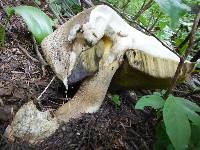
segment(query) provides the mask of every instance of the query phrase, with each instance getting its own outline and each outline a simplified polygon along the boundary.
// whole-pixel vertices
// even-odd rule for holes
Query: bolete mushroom
[[[28,140],[32,143],[36,143],[40,142],[46,137],[50,136],[59,126],[60,122],[67,122],[71,118],[75,118],[80,117],[82,113],[92,113],[97,111],[101,105],[109,86],[113,89],[117,87],[123,89],[139,89],[143,88],[147,89],[151,88],[165,88],[169,86],[170,82],[174,75],[179,61],[179,57],[161,44],[156,38],[146,35],[127,24],[114,10],[107,6],[103,5],[100,5],[95,7],[85,10],[72,18],[43,40],[41,46],[46,60],[52,68],[58,78],[62,80],[67,89],[69,84],[72,84],[78,81],[82,81],[80,88],[72,99],[63,105],[55,111],[55,115],[51,116],[49,112],[40,112],[32,102],[25,104],[17,113],[11,125],[11,132],[14,136]],[[182,81],[194,70],[195,63],[185,62],[178,79],[178,83]]]

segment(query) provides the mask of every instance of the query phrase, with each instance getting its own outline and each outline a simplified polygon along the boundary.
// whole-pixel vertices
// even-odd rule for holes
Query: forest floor
[[[154,114],[152,109],[147,109],[144,111],[135,110],[134,105],[141,96],[151,94],[153,90],[124,91],[119,94],[122,102],[120,107],[116,107],[111,98],[109,91],[103,103],[103,104],[98,112],[93,114],[85,114],[79,119],[74,119],[60,127],[55,134],[44,141],[39,145],[35,147],[23,141],[17,140],[13,142],[8,141],[3,135],[6,128],[11,122],[14,115],[23,104],[31,100],[40,104],[38,109],[45,110],[51,108],[56,109],[66,101],[65,96],[65,90],[64,86],[60,80],[56,78],[42,97],[39,102],[35,100],[43,91],[53,77],[55,75],[49,67],[42,69],[42,66],[40,62],[36,62],[24,53],[22,49],[26,49],[31,57],[38,59],[35,50],[35,45],[33,41],[31,33],[30,33],[20,17],[15,16],[11,18],[9,27],[7,29],[6,36],[5,47],[0,49],[0,149],[47,149],[51,150],[56,149],[125,149],[145,150],[152,149],[155,141],[155,130],[158,119]],[[200,82],[200,75],[194,73],[186,82],[176,87],[173,94],[176,95],[183,95],[193,89],[191,82],[197,80]],[[15,1],[11,0],[0,0],[4,6],[29,5],[35,5],[29,1],[21,0]],[[187,96],[185,97],[200,104],[200,94]],[[78,85],[73,85],[68,92],[72,96],[78,87]],[[51,16],[51,13],[45,5],[43,5],[43,9],[47,14]],[[3,23],[3,9],[0,7],[0,19]]]

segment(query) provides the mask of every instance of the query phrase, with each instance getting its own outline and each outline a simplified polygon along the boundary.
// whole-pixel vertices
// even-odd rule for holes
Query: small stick
[[[40,99],[49,87],[54,80],[55,80],[55,76],[54,76],[49,83],[45,88],[42,93],[41,93],[37,99],[38,102]]]
[[[183,66],[186,59],[192,49],[194,42],[195,32],[197,31],[198,23],[200,19],[200,8],[199,10],[193,24],[189,40],[189,45],[186,50],[185,53],[185,55],[181,57],[180,56],[180,61],[179,63],[173,79],[172,79],[170,87],[169,87],[163,96],[164,99],[166,100],[174,87],[176,84],[176,82]]]
[[[28,58],[34,62],[39,62],[37,59],[32,57],[26,49],[22,47],[19,43],[22,43],[19,41],[14,37],[13,39],[17,44],[18,42],[18,46],[21,50]],[[11,33],[8,29],[7,32],[11,35],[12,35],[12,31]],[[0,25],[2,25],[3,27],[3,25],[1,22]]]
[[[48,65],[44,59],[43,58],[38,48],[37,42],[36,41],[34,37],[32,36],[34,47],[37,55],[39,59],[39,60],[43,66],[47,66]]]
[[[185,96],[183,97],[188,96],[196,95],[200,93],[200,89],[196,90],[195,90],[191,92],[181,95],[181,96]]]
[[[146,0],[145,0],[141,8],[138,13],[134,16],[133,20],[137,20],[146,10],[150,8],[154,1],[153,0],[149,0],[146,5],[145,2],[146,4]]]
[[[39,62],[39,61],[31,56],[25,48],[23,48],[18,42],[18,46],[23,53],[30,59],[34,62]],[[15,40],[15,39],[14,38],[14,40]]]

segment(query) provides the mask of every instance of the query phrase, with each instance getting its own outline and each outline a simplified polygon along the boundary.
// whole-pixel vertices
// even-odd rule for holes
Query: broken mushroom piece
[[[14,137],[17,137],[26,139],[33,143],[41,142],[46,137],[51,135],[59,125],[60,122],[67,122],[71,118],[75,118],[80,117],[82,113],[92,113],[97,111],[105,97],[107,91],[111,82],[111,87],[128,89],[141,88],[165,88],[169,86],[170,82],[174,75],[179,62],[179,57],[161,44],[158,40],[151,36],[146,35],[127,24],[114,10],[107,6],[103,5],[101,5],[85,10],[72,18],[56,30],[50,35],[44,39],[41,45],[45,58],[54,71],[58,78],[62,80],[67,89],[69,85],[81,80],[83,81],[78,91],[72,99],[55,111],[55,116],[48,119],[46,117],[42,117],[47,121],[46,124],[53,124],[54,128],[46,132],[44,131],[34,132],[35,126],[43,128],[43,122],[38,121],[36,125],[31,123],[43,114],[44,112],[36,111],[33,103],[28,103],[18,111],[11,125]],[[179,77],[179,81],[182,81],[193,71],[195,64],[186,61]],[[28,113],[31,115],[26,115],[28,110],[38,112],[36,113]],[[23,128],[24,124],[30,128]],[[49,130],[48,127],[43,130]],[[30,119],[30,123],[26,121]]]

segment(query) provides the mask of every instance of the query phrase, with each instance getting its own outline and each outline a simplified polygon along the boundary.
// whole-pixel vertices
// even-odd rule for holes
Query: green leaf
[[[145,26],[149,26],[148,25],[149,20],[148,20],[143,16],[141,15],[139,18],[140,22]]]
[[[172,20],[172,26],[173,26],[178,22],[180,17],[184,15],[186,12],[191,10],[190,7],[189,7],[183,3],[182,2],[181,0],[155,0],[159,5],[162,11],[168,15]]]
[[[5,29],[1,24],[0,26],[0,46],[4,47],[5,37]]]
[[[177,103],[182,105],[194,111],[199,112],[200,112],[200,107],[196,104],[186,99],[179,97],[175,97],[175,99]]]
[[[156,92],[156,93],[153,94],[155,95],[148,95],[141,97],[138,101],[135,106],[135,109],[144,109],[145,106],[150,106],[154,108],[155,109],[159,109],[163,107],[165,102],[161,96]]]
[[[196,113],[195,114],[195,110],[197,112],[200,112],[200,107],[194,103],[190,101],[183,98],[177,97],[175,97],[175,102],[176,100],[177,105],[180,105],[184,111],[184,112],[188,117],[189,121],[190,120],[196,125],[200,127],[200,116]]]
[[[121,101],[119,95],[113,95],[112,98],[113,103],[118,107],[121,105]]]
[[[183,55],[184,54],[187,47],[188,47],[188,43],[185,43],[183,47],[180,48],[178,53],[181,55]],[[175,41],[177,47],[181,44],[186,37],[184,36],[183,35],[182,39],[177,38]]]
[[[174,97],[170,95],[166,101],[164,105],[163,113],[163,117],[166,128],[167,135],[168,135],[174,147],[178,150],[183,150],[188,148],[188,145],[191,134],[191,130],[189,121],[186,113],[184,113],[184,109],[178,105],[174,99]]]
[[[162,30],[167,26],[168,22],[167,22],[161,21],[163,22],[159,22],[160,31],[161,30]]]
[[[7,6],[6,11],[8,18],[10,18],[15,12],[13,8],[9,7],[8,8]]]
[[[36,39],[37,41],[37,42],[41,43],[43,39],[51,33],[53,32],[52,25],[53,27],[53,22],[44,12],[37,8],[30,6],[18,6],[16,7],[15,7],[7,9],[7,13],[10,14],[12,14],[13,11],[18,15],[22,16],[27,25],[29,29],[32,33]]]

